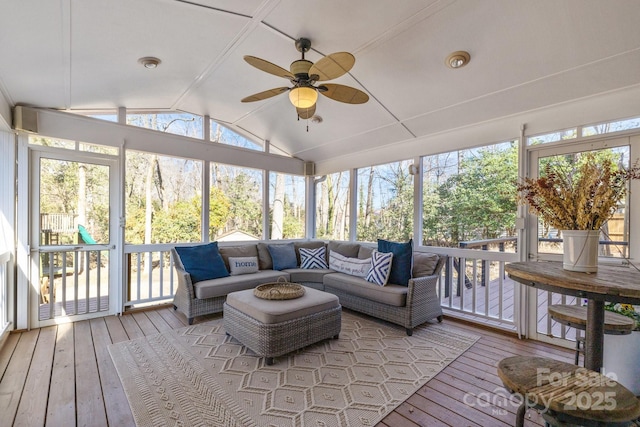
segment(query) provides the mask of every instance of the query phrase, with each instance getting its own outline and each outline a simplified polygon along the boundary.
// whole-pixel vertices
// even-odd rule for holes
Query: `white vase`
[[[563,268],[566,270],[581,272],[597,272],[599,244],[599,230],[562,230],[563,244]]]
[[[613,377],[614,373],[617,381],[628,389],[638,397],[640,394],[640,364],[637,357],[640,353],[640,331],[635,331],[628,335],[604,335],[603,365],[603,374]]]

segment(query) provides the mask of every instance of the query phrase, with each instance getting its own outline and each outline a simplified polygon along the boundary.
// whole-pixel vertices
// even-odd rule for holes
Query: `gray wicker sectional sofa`
[[[251,243],[234,246],[219,246],[219,252],[228,271],[232,270],[231,261],[258,258],[258,271],[249,273],[192,282],[192,276],[185,268],[175,247],[171,252],[178,279],[178,286],[174,298],[174,309],[184,313],[189,323],[193,323],[194,317],[223,311],[226,295],[235,291],[250,289],[267,282],[275,282],[281,277],[293,282],[334,294],[339,297],[340,304],[344,307],[403,326],[408,335],[412,335],[413,328],[431,319],[442,321],[442,313],[437,292],[437,282],[447,257],[431,253],[413,252],[411,277],[406,286],[390,283],[383,286],[370,282],[364,278],[327,268],[301,268],[300,248],[309,249],[325,248],[327,264],[329,266],[329,254],[333,252],[354,261],[370,258],[375,247],[357,243],[333,241],[303,241],[294,243],[297,265],[293,268],[275,270],[270,251],[279,242],[267,243]]]

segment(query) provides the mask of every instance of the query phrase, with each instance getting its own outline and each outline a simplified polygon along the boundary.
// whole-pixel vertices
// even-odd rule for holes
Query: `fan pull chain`
[[[309,124],[309,119],[307,119],[306,130],[306,132],[309,132],[309,127],[308,122]],[[300,115],[297,115],[297,121],[300,121]]]

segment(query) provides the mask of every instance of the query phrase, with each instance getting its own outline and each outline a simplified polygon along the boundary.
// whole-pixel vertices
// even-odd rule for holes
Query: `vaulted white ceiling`
[[[273,146],[303,160],[321,162],[385,146],[422,139],[440,133],[627,88],[637,89],[640,83],[640,2],[634,0],[327,0],[314,2],[287,0],[59,0],[1,1],[0,6],[0,90],[9,103],[70,110],[141,109],[182,110],[208,116],[258,141],[269,140]],[[299,120],[286,94],[253,103],[240,103],[242,97],[271,88],[290,85],[288,81],[249,66],[242,56],[254,55],[286,68],[300,56],[293,43],[302,36],[311,39],[313,49],[305,56],[313,62],[332,52],[347,51],[355,55],[356,63],[350,73],[332,81],[358,88],[371,96],[368,104],[348,105],[320,96],[316,112],[323,120],[321,124]],[[447,55],[460,49],[470,52],[471,63],[454,71],[443,64]],[[145,56],[156,56],[163,61],[156,70],[145,69],[136,61]]]

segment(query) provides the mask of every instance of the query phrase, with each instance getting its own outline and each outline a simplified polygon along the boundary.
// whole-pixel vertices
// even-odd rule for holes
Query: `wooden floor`
[[[142,311],[117,317],[112,316],[11,334],[0,350],[0,426],[133,426],[134,422],[122,387],[107,349],[108,344],[133,339],[168,329],[186,326],[186,319],[167,306],[151,311]],[[497,362],[503,358],[514,355],[539,355],[572,362],[573,355],[571,351],[481,328],[446,318],[445,321],[482,336],[478,342],[384,419],[377,427],[442,426],[514,426],[516,406],[511,402],[496,373]],[[525,426],[544,425],[540,415],[530,410]],[[219,315],[196,318],[196,323],[219,317]]]

